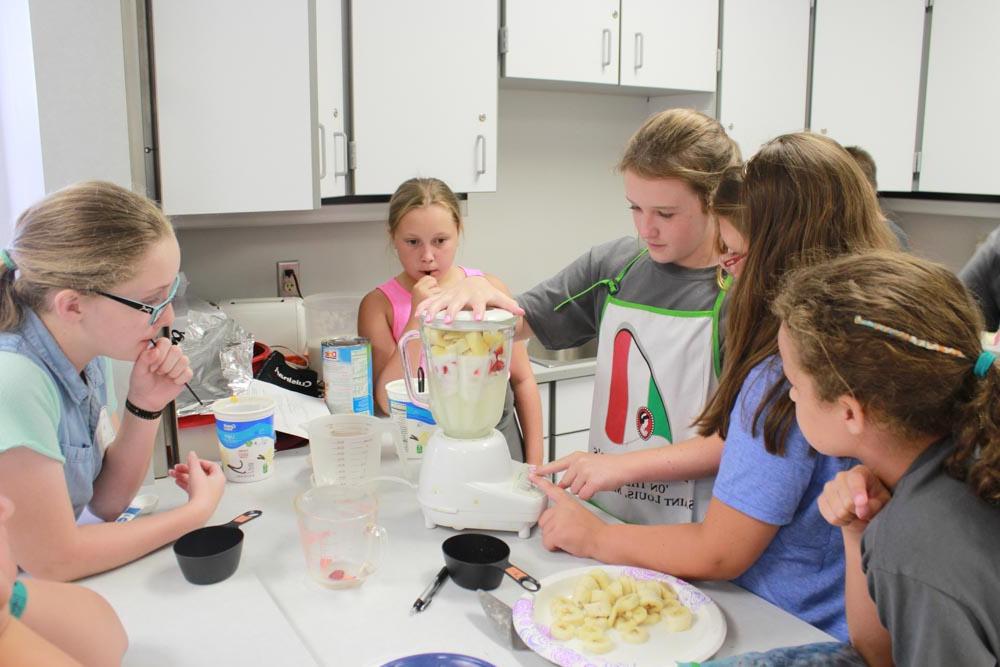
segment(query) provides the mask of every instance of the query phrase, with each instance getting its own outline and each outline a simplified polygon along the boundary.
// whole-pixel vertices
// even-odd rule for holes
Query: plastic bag
[[[215,400],[233,395],[240,395],[246,392],[252,378],[253,337],[215,305],[199,299],[188,297],[182,306],[186,306],[186,313],[179,317],[175,325],[184,332],[183,349],[189,360],[194,376],[189,383],[194,391],[203,401],[204,405],[199,404],[189,392],[183,392],[175,399],[178,416],[197,414],[211,414],[211,403]]]

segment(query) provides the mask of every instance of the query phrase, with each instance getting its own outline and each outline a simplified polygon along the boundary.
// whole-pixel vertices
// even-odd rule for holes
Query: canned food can
[[[321,347],[323,380],[325,385],[325,400],[332,414],[374,414],[372,357],[369,339],[362,337],[339,337],[322,340]]]

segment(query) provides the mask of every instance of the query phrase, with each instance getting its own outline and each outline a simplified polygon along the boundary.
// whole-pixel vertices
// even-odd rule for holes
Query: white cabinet
[[[303,0],[277,3],[263,0],[152,0],[152,16],[158,156],[163,207],[166,214],[182,214],[313,209],[318,205],[318,158],[313,79],[313,3]]]
[[[577,451],[584,452],[589,451],[589,431],[579,431],[574,433],[554,436],[555,448],[555,459],[565,456]]]
[[[711,92],[716,90],[718,11],[718,0],[621,0],[621,36],[620,85]]]
[[[359,195],[392,193],[402,181],[415,176],[433,176],[446,181],[456,193],[492,191],[496,188],[497,69],[496,46],[499,8],[495,0],[437,0],[433,2],[406,0],[353,0],[352,5],[352,81],[353,139],[356,153],[354,192]]]
[[[811,130],[829,135],[843,145],[859,145],[871,153],[877,163],[879,190],[908,191],[912,189],[912,180],[925,4],[917,0],[827,0],[817,3],[812,98]]]
[[[543,437],[548,437],[550,433],[550,400],[552,383],[545,382],[537,384],[540,398],[542,418],[541,418]]]
[[[348,139],[345,129],[344,52],[343,27],[345,0],[316,0],[316,68],[317,72],[316,109],[318,128],[320,196],[324,198],[348,195],[347,183],[348,167]]]
[[[141,157],[134,166],[130,155],[130,97],[139,90],[138,82],[124,66],[124,58],[131,53],[132,40],[123,40],[123,19],[127,30],[135,30],[122,3],[30,2],[0,2],[0,163],[0,245],[5,245],[13,231],[13,222],[21,212],[47,194],[81,180],[103,179],[144,194],[144,183],[141,178]]]
[[[719,119],[729,134],[740,146],[744,160],[753,155],[763,143],[778,135],[803,130],[806,120],[806,112],[810,17],[810,0],[725,0],[722,39],[722,69]]]
[[[620,0],[505,0],[506,52],[504,58],[504,77],[612,84],[618,84],[619,28]]]
[[[996,157],[1000,152],[1000,134],[996,120],[1000,115],[1000,88],[997,84],[995,68],[1000,61],[1000,42],[997,38],[997,28],[1000,24],[1000,5],[994,0],[937,0],[934,4],[929,53],[921,168],[919,187],[921,191],[1000,195],[1000,170]]]
[[[553,435],[559,435],[589,429],[594,389],[594,376],[585,376],[566,380],[560,380],[555,383],[555,415],[553,427]]]
[[[531,79],[698,91],[715,91],[718,18],[718,0],[505,0],[504,33],[505,37],[504,76],[508,78]]]

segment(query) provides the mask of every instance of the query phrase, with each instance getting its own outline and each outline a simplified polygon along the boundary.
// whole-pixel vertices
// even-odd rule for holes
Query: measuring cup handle
[[[412,340],[420,335],[419,331],[415,330],[411,330],[403,335],[399,340],[397,345],[401,356],[402,366],[407,395],[412,403],[424,409],[430,409],[429,405],[418,399],[413,390],[413,377],[410,368],[409,356],[407,350],[407,344]]]
[[[504,572],[518,583],[523,589],[533,592],[537,592],[541,587],[540,583],[530,575],[513,565],[508,565]]]
[[[371,564],[373,568],[377,570],[386,547],[388,543],[388,532],[384,527],[373,524],[368,527],[368,531],[371,536],[375,538],[371,543],[370,556],[368,560]]]
[[[238,527],[262,515],[262,510],[250,510],[236,517],[231,521],[224,525],[228,527]]]

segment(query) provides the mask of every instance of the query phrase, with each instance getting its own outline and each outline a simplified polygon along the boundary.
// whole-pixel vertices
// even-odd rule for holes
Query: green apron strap
[[[719,339],[720,313],[725,297],[732,285],[733,281],[732,275],[727,275],[723,280],[721,288],[712,309],[712,334],[713,356],[713,365],[716,378],[721,377],[721,348]]]
[[[631,260],[625,266],[614,278],[600,280],[576,295],[570,297],[558,304],[553,311],[558,311],[564,306],[585,295],[599,286],[603,285],[607,285],[608,293],[613,296],[619,292],[621,282],[627,273],[636,262],[648,253],[648,248],[645,248]]]

